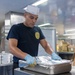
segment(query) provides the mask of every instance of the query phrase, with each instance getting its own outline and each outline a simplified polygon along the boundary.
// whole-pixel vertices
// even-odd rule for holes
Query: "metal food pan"
[[[62,64],[52,65],[48,66],[42,65],[37,65],[34,67],[28,67],[30,66],[24,67],[24,69],[33,71],[46,74],[58,74],[68,72],[72,71],[71,70],[71,64],[69,63],[64,63]]]

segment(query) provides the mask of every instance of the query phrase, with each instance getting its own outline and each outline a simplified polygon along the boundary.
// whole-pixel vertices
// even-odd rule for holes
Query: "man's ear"
[[[24,17],[26,17],[26,13],[24,13]]]

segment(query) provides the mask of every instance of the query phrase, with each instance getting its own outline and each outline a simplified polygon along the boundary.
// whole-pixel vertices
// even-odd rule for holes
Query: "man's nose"
[[[34,18],[33,20],[34,24],[36,21]]]

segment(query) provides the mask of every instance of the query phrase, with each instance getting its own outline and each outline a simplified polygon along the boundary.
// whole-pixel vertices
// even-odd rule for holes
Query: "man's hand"
[[[34,57],[30,56],[32,55],[27,54],[24,59],[28,62],[26,63],[30,65],[35,63],[36,62]]]
[[[51,58],[54,60],[61,60],[63,59],[54,52],[51,54]]]

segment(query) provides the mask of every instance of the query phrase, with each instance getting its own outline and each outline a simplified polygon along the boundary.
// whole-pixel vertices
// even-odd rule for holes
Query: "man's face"
[[[25,19],[25,22],[26,26],[31,27],[31,28],[34,27],[35,24],[38,18],[38,15],[34,15],[29,13],[25,13],[24,15]]]

